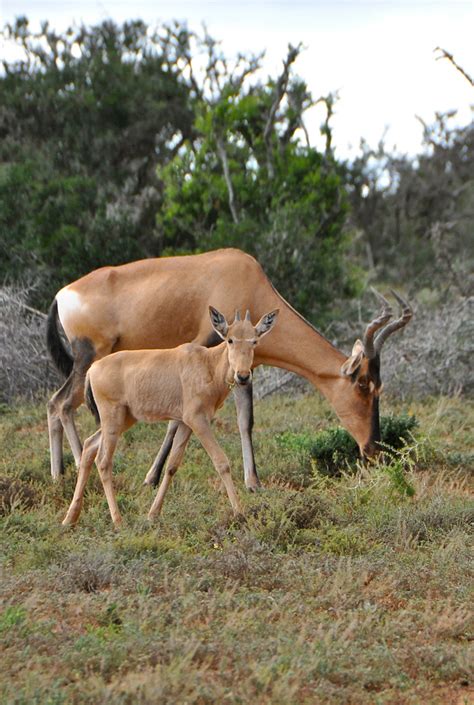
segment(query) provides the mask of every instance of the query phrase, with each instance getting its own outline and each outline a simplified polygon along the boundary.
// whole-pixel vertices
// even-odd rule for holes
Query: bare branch
[[[297,47],[293,47],[290,43],[288,47],[288,54],[286,59],[283,63],[283,70],[277,81],[275,88],[275,96],[268,115],[264,131],[264,141],[266,146],[267,166],[268,178],[273,179],[275,174],[274,169],[271,140],[271,136],[275,121],[276,114],[288,86],[289,76],[291,66],[298,56],[302,47],[301,42]]]
[[[470,84],[474,87],[474,80],[467,73],[455,60],[452,54],[440,47],[437,47],[433,50],[441,52],[440,56],[436,57],[436,60],[446,59],[451,62],[456,69],[463,75]]]
[[[228,192],[228,201],[233,220],[236,225],[239,221],[235,199],[234,191],[230,173],[227,154],[223,139],[220,135],[216,135],[216,141],[217,149],[222,165]]]

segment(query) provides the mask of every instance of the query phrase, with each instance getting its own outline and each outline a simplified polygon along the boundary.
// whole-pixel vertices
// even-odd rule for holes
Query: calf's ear
[[[255,326],[256,335],[260,338],[269,333],[275,324],[277,320],[279,312],[279,309],[276,309],[264,315]]]
[[[212,327],[221,338],[225,341],[228,330],[228,325],[226,320],[224,316],[218,310],[211,306],[209,306],[209,313]]]

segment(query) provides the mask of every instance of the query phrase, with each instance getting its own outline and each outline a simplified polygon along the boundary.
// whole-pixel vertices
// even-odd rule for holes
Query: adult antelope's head
[[[368,324],[362,341],[358,339],[354,345],[351,354],[341,367],[341,373],[351,384],[350,390],[344,411],[339,413],[346,426],[358,443],[362,456],[369,457],[375,455],[378,451],[378,442],[380,438],[379,411],[379,397],[382,390],[382,385],[380,373],[380,352],[386,340],[391,334],[407,325],[413,314],[411,307],[396,292],[391,291],[401,308],[400,316],[395,320],[389,322],[393,315],[390,303],[380,294],[374,290],[374,293],[382,304],[382,312]]]
[[[244,385],[251,381],[255,347],[263,336],[270,332],[276,322],[279,310],[274,310],[261,317],[257,324],[253,325],[250,319],[250,313],[248,309],[243,321],[240,316],[240,312],[236,310],[234,321],[229,325],[224,316],[215,308],[209,305],[209,311],[212,327],[227,345],[228,361],[233,372],[234,380],[237,384]]]

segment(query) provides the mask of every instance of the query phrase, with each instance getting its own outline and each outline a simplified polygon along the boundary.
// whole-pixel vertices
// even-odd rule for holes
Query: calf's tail
[[[85,384],[85,397],[86,405],[93,415],[98,425],[100,425],[100,417],[98,409],[93,393],[90,381],[89,374],[87,374]]]

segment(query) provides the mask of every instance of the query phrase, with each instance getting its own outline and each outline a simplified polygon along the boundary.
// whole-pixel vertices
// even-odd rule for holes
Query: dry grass
[[[390,474],[380,467],[336,479],[319,476],[314,470],[305,491],[285,482],[285,469],[294,478],[309,471],[300,461],[282,451],[273,437],[279,432],[308,432],[334,422],[327,407],[313,395],[294,399],[283,396],[259,402],[256,412],[256,448],[265,491],[257,495],[245,495],[241,478],[239,441],[234,428],[234,410],[227,404],[215,427],[233,462],[234,474],[246,507],[246,522],[232,520],[225,496],[217,492],[208,457],[193,441],[156,527],[149,527],[144,518],[153,493],[140,485],[158,444],[158,429],[139,425],[127,433],[117,452],[116,480],[126,525],[120,532],[113,531],[98,478],[92,476],[79,526],[65,531],[59,525],[73,491],[74,474],[71,455],[63,484],[52,485],[50,476],[44,407],[24,406],[4,410],[0,418],[1,447],[0,476],[31,492],[34,502],[8,502],[1,523],[3,613],[0,618],[2,658],[1,701],[10,705],[106,703],[112,705],[156,703],[298,705],[459,705],[473,702],[472,541],[474,506],[472,499],[472,409],[466,401],[436,399],[412,407],[420,421],[426,450],[407,472],[416,494],[411,498],[397,491]],[[91,418],[83,411],[80,420],[83,434],[93,429]]]

